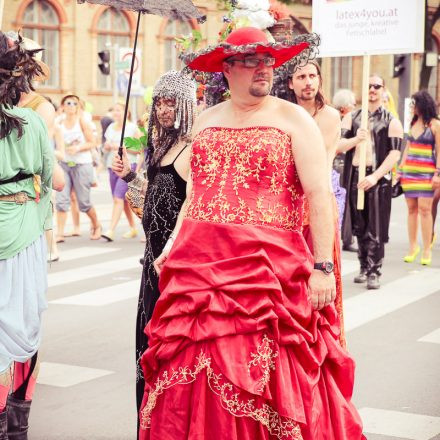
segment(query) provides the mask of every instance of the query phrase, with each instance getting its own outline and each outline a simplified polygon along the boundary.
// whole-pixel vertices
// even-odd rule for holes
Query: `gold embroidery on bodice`
[[[294,165],[290,138],[288,134],[274,127],[254,127],[239,129],[220,127],[210,127],[199,133],[194,139],[191,163],[193,182],[193,188],[186,216],[192,219],[220,223],[232,223],[268,226],[295,231],[301,231],[304,199],[303,191]]]

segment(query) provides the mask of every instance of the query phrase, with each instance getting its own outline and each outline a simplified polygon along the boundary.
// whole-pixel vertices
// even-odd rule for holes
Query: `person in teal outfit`
[[[37,353],[40,343],[41,316],[47,305],[45,296],[47,288],[47,254],[45,230],[52,228],[52,210],[51,203],[53,160],[53,152],[50,146],[47,128],[42,118],[34,110],[17,106],[21,94],[33,90],[31,80],[41,69],[34,59],[35,51],[25,50],[20,36],[16,43],[0,31],[0,440],[13,439],[26,440],[30,407],[38,370]]]

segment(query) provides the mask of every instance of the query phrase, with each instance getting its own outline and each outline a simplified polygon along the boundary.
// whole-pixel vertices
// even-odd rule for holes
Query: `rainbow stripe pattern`
[[[400,181],[406,197],[414,198],[421,197],[433,197],[432,179],[436,168],[434,154],[434,148],[435,142],[433,134],[429,127],[416,139],[410,136],[407,157],[402,167],[402,175]]]

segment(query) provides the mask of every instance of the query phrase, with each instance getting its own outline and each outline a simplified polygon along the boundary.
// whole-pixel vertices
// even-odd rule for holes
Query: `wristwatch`
[[[320,270],[326,274],[328,274],[327,275],[332,273],[334,269],[334,265],[332,262],[328,261],[323,261],[325,262],[315,263],[314,265],[314,269],[319,270]]]

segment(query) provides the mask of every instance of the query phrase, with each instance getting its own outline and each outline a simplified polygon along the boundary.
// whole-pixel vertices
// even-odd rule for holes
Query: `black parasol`
[[[190,0],[77,0],[77,3],[85,3],[102,4],[114,7],[120,9],[125,9],[138,12],[136,30],[128,86],[126,100],[124,117],[119,150],[119,153],[122,158],[122,148],[128,111],[135,57],[136,53],[137,43],[141,13],[158,15],[174,19],[187,20],[195,18],[198,22],[203,22],[206,17],[200,13]]]

